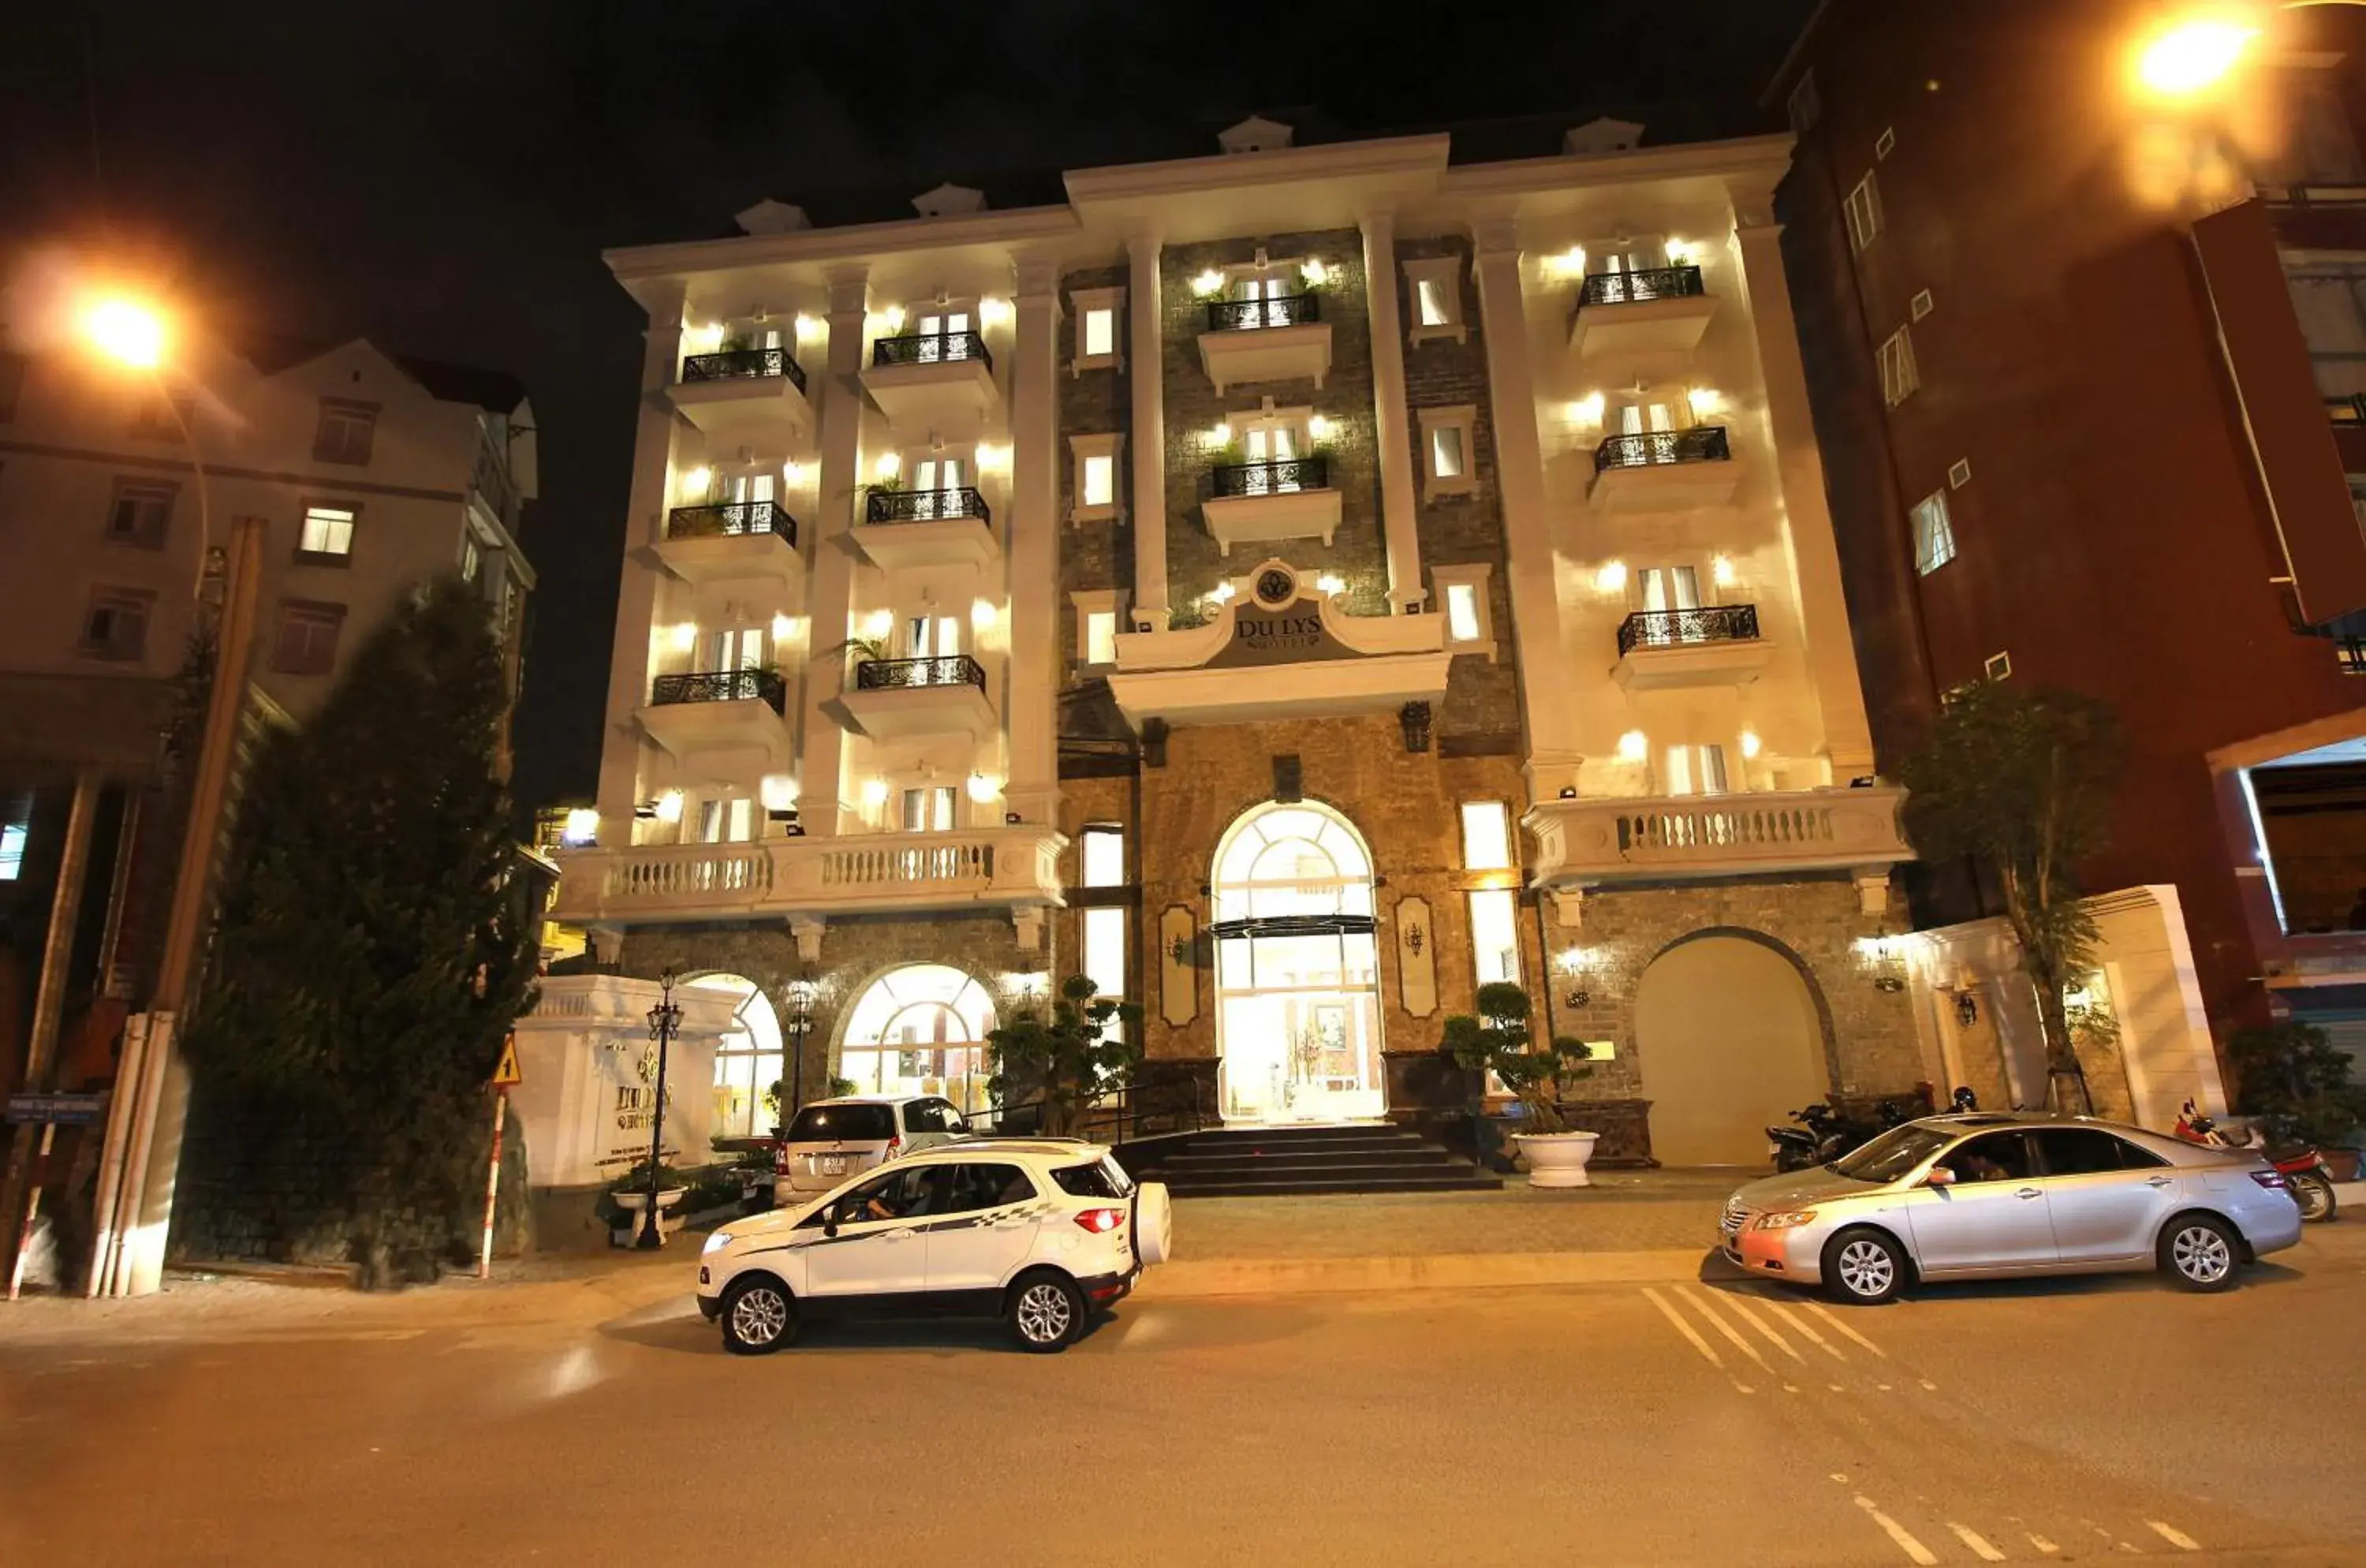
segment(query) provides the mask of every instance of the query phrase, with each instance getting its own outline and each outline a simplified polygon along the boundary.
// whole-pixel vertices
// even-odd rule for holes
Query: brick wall
[[[1073,373],[1082,318],[1070,302],[1074,291],[1125,286],[1129,276],[1124,267],[1073,271],[1061,279],[1062,323],[1056,376],[1058,390],[1057,505],[1055,519],[1060,539],[1060,590],[1057,612],[1064,686],[1076,682],[1077,613],[1069,596],[1073,592],[1132,587],[1134,570],[1132,526],[1131,441],[1132,367]],[[1076,466],[1068,437],[1112,432],[1127,434],[1129,443],[1120,450],[1116,479],[1121,514],[1116,519],[1078,523],[1068,520],[1076,502]],[[1116,339],[1122,349],[1129,344],[1124,314],[1121,312]]]

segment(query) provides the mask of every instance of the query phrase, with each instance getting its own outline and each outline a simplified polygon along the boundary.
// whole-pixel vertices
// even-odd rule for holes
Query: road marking
[[[1967,1526],[1949,1520],[1948,1528],[1975,1555],[1987,1562],[2005,1562],[2005,1555],[1984,1538]]]
[[[1856,1495],[1853,1501],[1908,1556],[1911,1561],[1924,1568],[1932,1568],[1939,1561],[1936,1555],[1901,1525],[1881,1511],[1873,1500],[1862,1495]]]
[[[1766,1305],[1788,1326],[1837,1360],[1845,1360],[1844,1356],[1801,1317],[1795,1314],[1789,1307],[1781,1303],[1770,1302]]]
[[[1642,1292],[1667,1319],[1710,1364],[1723,1371],[1723,1363],[1714,1348],[1651,1287],[1644,1287]]]
[[[2156,1520],[2146,1520],[2147,1527],[2168,1542],[2181,1551],[2193,1551],[2201,1550],[2199,1542],[2166,1523]]]
[[[1686,1301],[1735,1348],[1770,1377],[1774,1376],[1774,1370],[1752,1344],[1732,1328],[1688,1287],[1676,1286],[1676,1293]]]
[[[1728,1306],[1792,1359],[1804,1365],[1804,1357],[1750,1308],[1747,1303],[1732,1293],[1726,1293],[1723,1299]]]
[[[1818,1303],[1808,1303],[1807,1309],[1824,1320],[1843,1336],[1877,1357],[1886,1359],[1886,1354],[1875,1343]]]
[[[2028,1533],[2028,1539],[2034,1547],[2042,1553],[2049,1555],[2057,1554],[2060,1551],[2059,1546],[2049,1539],[2034,1533]]]

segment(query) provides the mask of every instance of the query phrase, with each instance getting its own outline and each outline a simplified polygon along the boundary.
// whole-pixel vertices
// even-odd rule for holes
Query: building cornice
[[[1449,197],[1479,197],[1556,194],[1610,186],[1693,178],[1713,179],[1762,175],[1771,184],[1787,171],[1794,138],[1786,132],[1709,142],[1686,143],[1594,154],[1574,154],[1462,166],[1446,172],[1439,184],[1439,195]]]
[[[749,235],[606,250],[602,257],[620,282],[626,283],[736,269],[828,262],[895,254],[916,254],[984,244],[1008,245],[1074,238],[1081,225],[1072,208],[1037,207],[952,218],[922,218],[805,231],[778,235]]]
[[[1068,172],[1063,178],[1072,202],[1081,207],[1235,188],[1376,175],[1437,175],[1447,170],[1451,137],[1439,134],[1332,143],[1250,153],[1222,153],[1194,158],[1098,167]]]

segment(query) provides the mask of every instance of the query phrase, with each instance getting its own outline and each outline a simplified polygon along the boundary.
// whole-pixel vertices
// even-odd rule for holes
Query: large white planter
[[[1530,1187],[1559,1189],[1584,1187],[1591,1185],[1586,1168],[1600,1135],[1594,1132],[1577,1131],[1546,1134],[1516,1134],[1513,1137],[1528,1164]]]
[[[615,1191],[609,1194],[618,1207],[633,1216],[631,1227],[615,1231],[613,1237],[615,1246],[631,1246],[637,1242],[644,1230],[652,1221],[644,1213],[648,1201],[647,1191]],[[655,1220],[660,1243],[682,1227],[683,1220],[672,1212],[686,1194],[687,1188],[661,1189],[657,1195],[659,1211]]]

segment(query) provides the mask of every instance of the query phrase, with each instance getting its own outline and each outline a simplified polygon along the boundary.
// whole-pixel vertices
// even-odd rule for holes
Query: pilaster
[[[1427,592],[1421,575],[1417,513],[1404,362],[1404,325],[1401,318],[1392,212],[1375,211],[1361,219],[1370,340],[1369,348],[1376,415],[1376,440],[1390,603],[1399,614],[1425,602]]]
[[[1132,618],[1137,628],[1166,630],[1168,613],[1165,431],[1163,410],[1164,344],[1159,238],[1146,231],[1129,238],[1130,272],[1128,307],[1134,497],[1131,521],[1135,560]]]
[[[1008,553],[1009,569],[1008,728],[1011,758],[1004,801],[1006,810],[1032,824],[1057,822],[1057,734],[1055,690],[1059,682],[1057,512],[1059,452],[1056,381],[1060,313],[1055,264],[1046,259],[1022,259],[1016,267],[1016,323],[1011,388],[1012,503]]]
[[[856,511],[863,401],[860,380],[867,306],[867,271],[855,267],[834,273],[829,279],[826,388],[820,417],[820,470],[809,575],[811,626],[801,706],[803,742],[799,772],[799,822],[808,835],[835,836],[852,811],[843,787],[845,732],[826,705],[838,698],[843,690],[847,638],[851,636],[855,551],[851,534]]]

